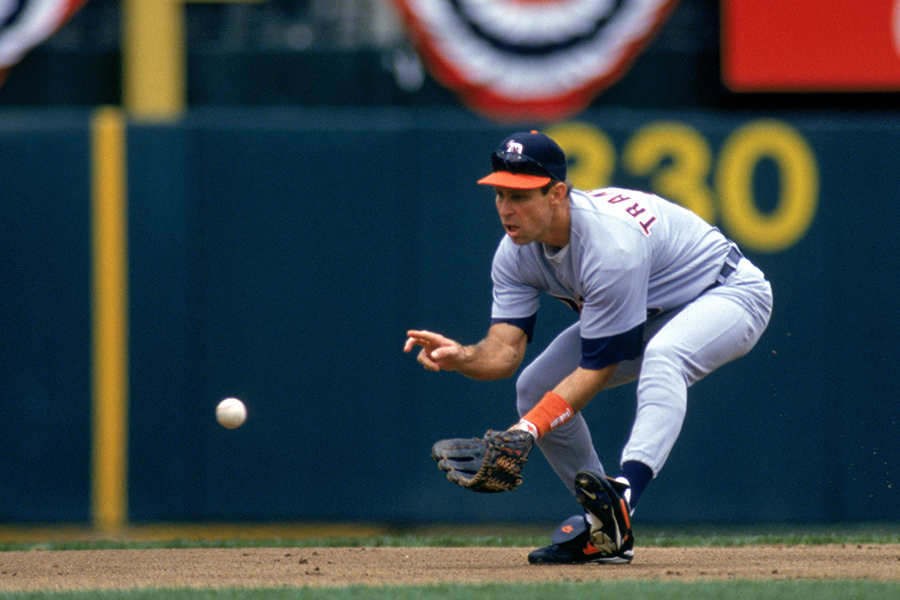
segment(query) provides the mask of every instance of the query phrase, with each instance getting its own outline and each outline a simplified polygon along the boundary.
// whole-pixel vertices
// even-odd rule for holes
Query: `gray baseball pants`
[[[606,389],[637,380],[637,403],[636,414],[630,437],[621,454],[621,461],[638,461],[650,467],[655,476],[663,466],[681,430],[687,407],[687,391],[689,387],[721,366],[746,354],[753,348],[767,326],[772,310],[772,291],[762,272],[745,258],[741,258],[733,274],[722,284],[706,291],[688,304],[649,320],[645,325],[643,355],[635,360],[620,363]],[[544,351],[523,370],[516,383],[518,413],[523,416],[540,401],[544,394],[577,368],[581,359],[580,325],[576,323],[558,335]],[[570,490],[574,491],[574,476],[580,469],[591,468],[604,472],[584,418],[579,413],[568,422],[543,436],[537,444],[556,473]]]

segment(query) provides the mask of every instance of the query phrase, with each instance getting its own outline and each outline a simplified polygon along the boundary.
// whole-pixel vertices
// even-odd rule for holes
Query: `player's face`
[[[536,241],[548,243],[548,238],[553,222],[553,214],[551,202],[551,194],[544,195],[540,189],[517,189],[498,186],[494,188],[496,193],[495,202],[501,222],[505,229],[507,234],[516,245],[524,245]]]

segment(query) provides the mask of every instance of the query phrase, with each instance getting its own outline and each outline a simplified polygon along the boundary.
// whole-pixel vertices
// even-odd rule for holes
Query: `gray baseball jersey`
[[[678,307],[693,299],[714,282],[732,245],[720,231],[686,209],[652,194],[616,188],[606,188],[587,192],[573,190],[571,197],[571,242],[562,249],[549,248],[539,243],[517,246],[505,235],[495,254],[492,270],[494,289],[492,320],[519,323],[537,313],[542,290],[564,301],[581,314],[581,338],[594,340],[608,338],[629,331],[644,323],[648,315]]]
[[[607,188],[588,192],[572,191],[570,243],[562,249],[546,247],[537,242],[517,247],[507,236],[500,243],[493,262],[494,299],[492,321],[510,322],[523,328],[530,336],[542,291],[562,299],[580,312],[580,320],[560,333],[519,375],[516,388],[518,413],[524,415],[577,366],[596,369],[615,363],[619,364],[607,388],[637,380],[637,411],[630,439],[622,451],[622,461],[639,461],[659,473],[679,433],[686,409],[688,387],[724,364],[749,352],[765,329],[772,310],[771,287],[759,269],[743,258],[719,230],[684,208],[656,196],[633,190]],[[571,490],[575,473],[584,468],[603,470],[581,413],[537,441],[552,467]]]

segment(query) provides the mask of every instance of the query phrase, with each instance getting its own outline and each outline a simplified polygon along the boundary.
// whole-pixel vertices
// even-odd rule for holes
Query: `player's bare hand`
[[[416,345],[422,348],[417,357],[417,361],[430,371],[449,370],[455,370],[465,357],[465,350],[461,344],[439,334],[427,331],[418,331],[412,330],[407,332],[408,337],[404,347],[404,352],[410,352]]]

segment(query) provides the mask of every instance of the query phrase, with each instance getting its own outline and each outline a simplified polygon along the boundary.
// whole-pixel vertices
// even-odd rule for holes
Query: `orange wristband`
[[[559,395],[552,391],[546,393],[539,403],[526,414],[523,419],[535,425],[538,431],[538,437],[542,437],[546,433],[568,421],[574,415],[574,411],[569,403]]]

